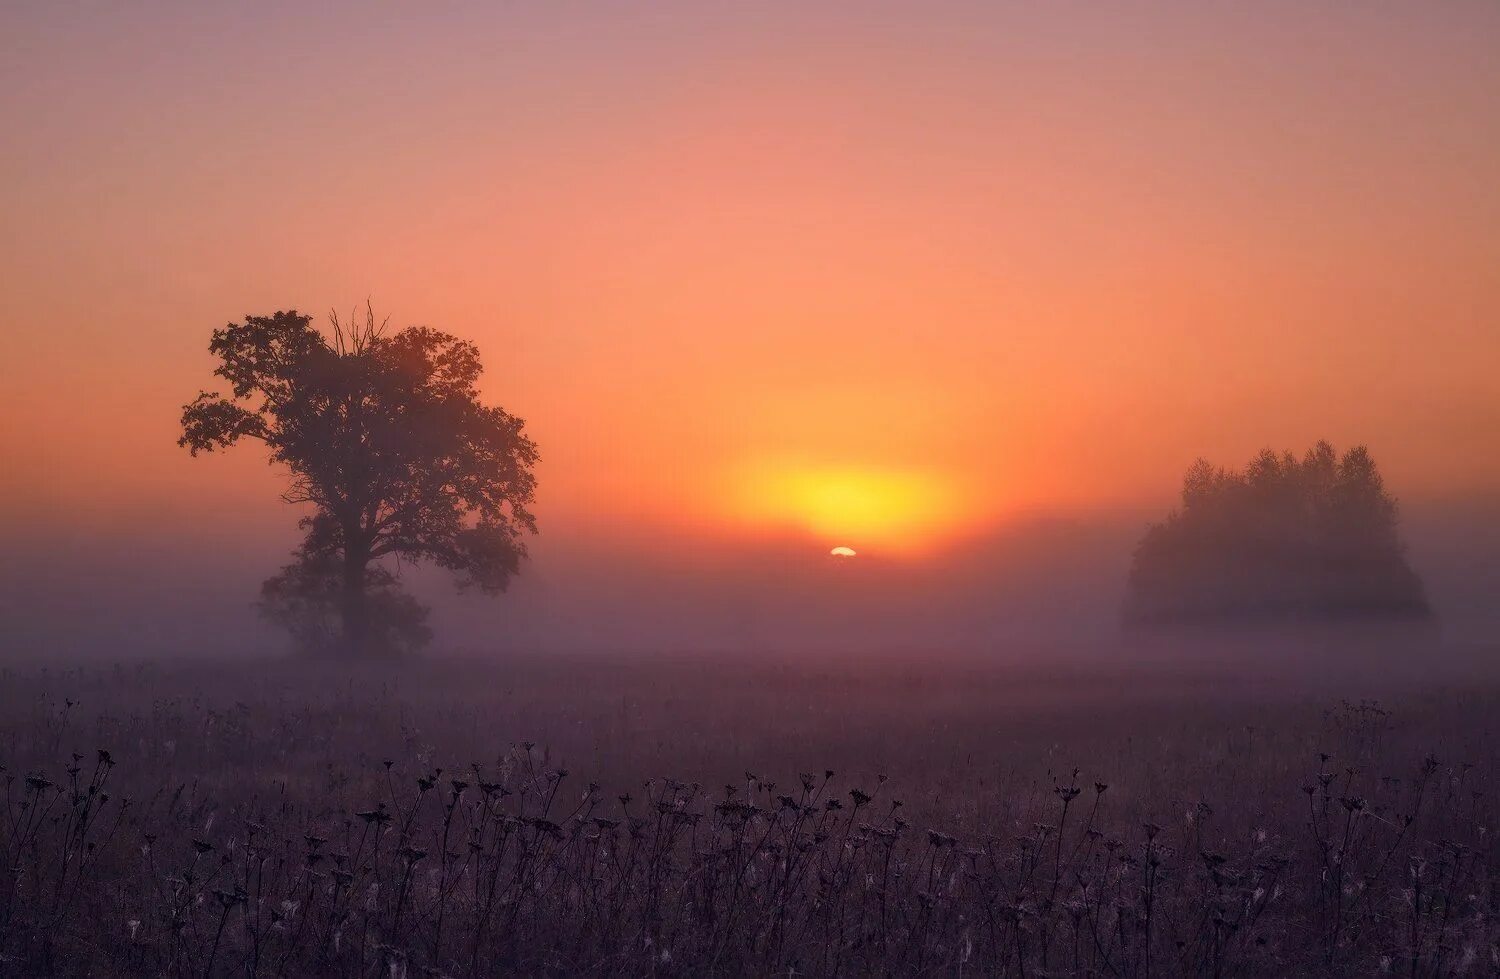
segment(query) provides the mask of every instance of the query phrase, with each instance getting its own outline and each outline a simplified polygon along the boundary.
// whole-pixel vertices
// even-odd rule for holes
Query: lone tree
[[[208,349],[221,361],[214,373],[232,386],[232,397],[205,391],[183,408],[181,444],[195,456],[251,437],[266,444],[271,462],[285,464],[292,478],[283,500],[313,507],[299,525],[307,531],[293,563],[263,585],[261,609],[307,647],[364,655],[400,652],[427,642],[426,610],[401,590],[385,563],[387,558],[433,564],[453,573],[460,588],[476,587],[488,595],[503,592],[526,554],[523,533],[535,533],[533,466],[539,457],[521,419],[479,401],[476,385],[483,369],[475,345],[425,327],[411,327],[389,335],[368,308],[363,323],[332,318],[329,336],[293,309],[215,330]]]
[[[1128,583],[1125,617],[1129,622],[1154,624],[1259,619],[1427,618],[1431,615],[1420,579],[1407,560],[1398,532],[1397,503],[1385,489],[1377,467],[1365,446],[1355,447],[1339,457],[1329,442],[1321,441],[1302,457],[1264,450],[1241,471],[1219,469],[1200,459],[1185,473],[1181,506],[1148,529],[1136,549]]]

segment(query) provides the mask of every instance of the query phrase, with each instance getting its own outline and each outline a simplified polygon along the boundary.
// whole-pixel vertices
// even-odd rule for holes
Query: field
[[[859,664],[557,657],[489,663],[442,661],[357,669],[281,661],[6,671],[0,741],[6,796],[0,839],[9,873],[0,887],[0,955],[5,975],[995,975],[1485,975],[1500,969],[1494,814],[1497,755],[1491,731],[1500,685],[1484,682],[1381,685],[1379,670],[1291,682],[1247,670],[1061,665],[1025,668],[923,659]]]

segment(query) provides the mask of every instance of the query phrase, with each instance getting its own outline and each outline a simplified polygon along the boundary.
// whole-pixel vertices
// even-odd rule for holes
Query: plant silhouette
[[[253,438],[266,444],[271,462],[286,465],[292,480],[282,499],[313,508],[300,522],[307,533],[294,562],[263,586],[261,610],[309,647],[366,656],[414,648],[427,640],[426,610],[402,592],[384,562],[390,559],[430,563],[454,573],[460,588],[475,587],[490,595],[504,591],[526,553],[523,535],[537,530],[531,511],[538,454],[519,417],[479,402],[480,355],[473,344],[425,327],[411,327],[389,335],[368,306],[362,321],[331,316],[330,336],[294,310],[249,318],[214,332],[208,349],[221,361],[214,373],[232,385],[231,397],[205,391],[183,408],[181,444],[195,456]]]
[[[1398,532],[1398,511],[1367,448],[1359,445],[1340,456],[1328,442],[1320,441],[1301,458],[1265,449],[1242,470],[1220,469],[1200,458],[1184,476],[1181,505],[1163,521],[1150,526],[1136,548],[1128,583],[1125,616],[1130,623],[1171,623],[1266,619],[1425,618],[1431,616],[1421,581],[1408,562]]]

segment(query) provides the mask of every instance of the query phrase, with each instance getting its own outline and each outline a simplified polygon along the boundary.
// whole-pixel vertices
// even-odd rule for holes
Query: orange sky
[[[243,314],[372,303],[399,324],[421,322],[478,341],[488,367],[487,394],[526,419],[544,454],[538,508],[546,542],[649,538],[681,531],[728,542],[775,534],[896,551],[960,540],[1029,512],[1168,505],[1182,468],[1197,455],[1238,462],[1263,445],[1367,441],[1404,498],[1493,497],[1500,489],[1500,381],[1500,5],[1475,3],[1042,4],[536,4],[302,11],[295,5],[209,10],[195,4],[131,12],[42,4],[0,12],[0,261],[8,274],[0,296],[0,526],[33,530],[66,520],[88,532],[290,527],[254,450],[192,461],[174,445],[179,407],[209,381],[208,331]]]

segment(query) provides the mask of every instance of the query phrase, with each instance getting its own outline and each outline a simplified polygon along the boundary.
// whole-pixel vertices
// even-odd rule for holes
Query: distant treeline
[[[1299,459],[1289,452],[1263,451],[1242,470],[1225,470],[1200,459],[1184,475],[1181,507],[1148,529],[1136,549],[1128,584],[1125,618],[1138,625],[1271,619],[1425,618],[1431,615],[1421,581],[1407,560],[1398,533],[1398,509],[1366,447],[1359,446],[1340,455],[1324,440]]]

